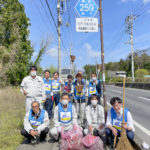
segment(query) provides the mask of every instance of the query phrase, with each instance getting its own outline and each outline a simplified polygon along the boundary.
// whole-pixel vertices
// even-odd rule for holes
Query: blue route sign
[[[98,8],[98,7],[94,0],[79,0],[76,5],[75,8],[78,13],[80,17],[94,17],[97,12]]]

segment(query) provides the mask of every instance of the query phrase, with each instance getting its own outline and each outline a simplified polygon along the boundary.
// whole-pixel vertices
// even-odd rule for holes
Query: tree
[[[139,69],[135,71],[135,76],[139,78],[140,77],[144,77],[144,75],[148,75],[148,73],[149,75],[148,70],[144,69]]]
[[[83,67],[87,78],[90,79],[90,77],[92,73],[96,73],[96,66],[94,65],[89,65],[91,64],[87,65],[86,65]]]
[[[1,81],[5,81],[8,84],[19,84],[21,81],[23,77],[27,75],[27,71],[30,64],[31,57],[33,52],[33,49],[29,40],[28,39],[29,32],[28,28],[30,24],[28,19],[24,11],[24,6],[17,0],[1,0],[0,3],[0,52],[1,50],[0,57],[0,62],[2,66],[2,71],[4,71],[0,73],[0,77]]]

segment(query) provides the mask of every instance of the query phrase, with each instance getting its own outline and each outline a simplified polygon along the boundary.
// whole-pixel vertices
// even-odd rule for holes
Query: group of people
[[[123,113],[122,104],[122,100],[118,97],[113,97],[110,101],[112,107],[108,112],[107,120],[105,124],[104,109],[101,105],[101,82],[97,78],[95,73],[91,74],[91,79],[92,80],[88,81],[82,78],[82,72],[79,71],[76,76],[76,79],[73,79],[72,75],[68,75],[68,81],[64,83],[59,77],[59,73],[57,72],[54,73],[52,78],[50,79],[50,70],[45,70],[43,79],[37,75],[37,66],[30,66],[30,75],[24,78],[21,84],[21,91],[26,97],[26,115],[24,119],[24,129],[22,129],[21,134],[27,138],[28,143],[38,138],[41,142],[45,142],[46,135],[48,134],[50,126],[50,122],[53,118],[53,126],[50,130],[50,137],[57,141],[59,139],[62,128],[65,132],[71,130],[74,125],[81,126],[83,130],[84,135],[91,134],[96,136],[100,136],[106,132],[108,138],[109,144],[113,146],[113,140],[115,135],[120,136],[120,132],[122,127]],[[127,132],[127,136],[130,141],[132,141],[134,137],[134,129],[132,117],[130,112],[128,109],[124,109],[124,116],[126,124],[123,125]],[[55,101],[55,107],[53,106]]]

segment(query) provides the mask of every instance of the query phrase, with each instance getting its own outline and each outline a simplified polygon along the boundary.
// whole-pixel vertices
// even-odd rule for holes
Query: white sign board
[[[96,18],[76,18],[76,32],[98,32],[98,19]]]

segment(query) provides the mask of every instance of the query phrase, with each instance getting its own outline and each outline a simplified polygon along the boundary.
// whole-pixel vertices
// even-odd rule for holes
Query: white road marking
[[[138,97],[138,98],[143,99],[149,101],[150,101],[150,99],[142,97]]]
[[[135,126],[140,129],[146,134],[149,136],[150,136],[150,131],[138,123],[134,120],[133,121]]]
[[[111,91],[119,93],[123,93],[121,91],[113,90],[111,90]]]
[[[134,120],[133,121],[134,125],[142,131],[147,135],[150,136],[150,131],[138,123]],[[111,106],[111,104],[107,102],[107,104],[110,108]],[[103,101],[103,97],[101,100]]]

